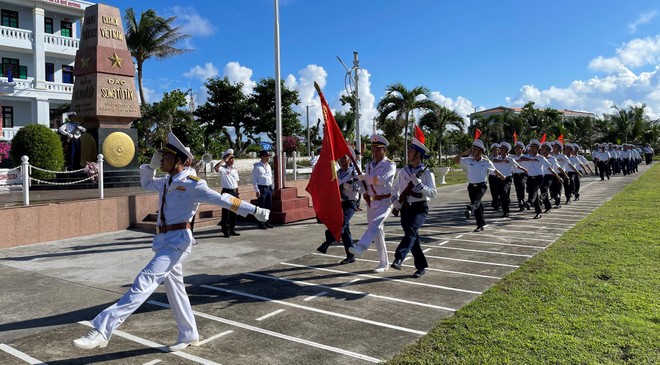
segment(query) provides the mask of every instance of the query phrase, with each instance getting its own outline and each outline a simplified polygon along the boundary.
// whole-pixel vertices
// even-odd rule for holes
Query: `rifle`
[[[411,194],[414,187],[411,180],[408,184],[406,187],[403,192],[399,195],[399,199],[398,200],[402,205],[407,204],[407,197]],[[415,174],[417,178],[420,178],[425,172],[428,168],[428,164],[424,169],[420,171]],[[399,209],[395,208],[393,208],[392,213],[395,217],[398,217],[399,213]]]

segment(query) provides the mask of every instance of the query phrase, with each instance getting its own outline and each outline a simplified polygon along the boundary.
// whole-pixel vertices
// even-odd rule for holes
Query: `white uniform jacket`
[[[406,202],[410,204],[411,203],[423,201],[428,201],[432,198],[436,198],[437,194],[434,173],[429,169],[424,170],[424,166],[421,165],[414,169],[409,165],[399,170],[397,177],[393,185],[392,202],[399,200],[400,194],[406,189],[408,185],[413,179],[413,175],[421,171],[424,171],[419,178],[421,182],[413,187],[412,192],[417,194],[421,194],[422,196],[418,198],[411,195],[407,195]]]
[[[367,185],[367,190],[363,193],[372,197],[377,196],[383,196],[388,194],[392,195],[392,188],[393,182],[396,172],[396,164],[392,161],[385,157],[384,159],[377,163],[373,161],[367,165],[366,174],[367,176],[364,181]],[[387,206],[391,204],[390,196],[389,198],[371,201],[371,207],[383,205]]]

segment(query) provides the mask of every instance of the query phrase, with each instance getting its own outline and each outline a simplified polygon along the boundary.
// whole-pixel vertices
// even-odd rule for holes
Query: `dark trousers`
[[[609,164],[608,163],[603,161],[599,161],[598,163],[598,167],[600,174],[601,181],[602,180],[604,180],[604,176],[606,175],[609,181],[610,175],[610,171],[608,166]]]
[[[350,229],[350,220],[354,214],[357,208],[357,201],[351,200],[342,201],[343,218],[343,223],[341,235],[341,240],[344,246],[347,258],[352,258],[354,255],[347,250],[353,246],[353,242],[352,235]],[[337,239],[333,236],[329,230],[325,230],[325,244],[329,246],[331,244]]]
[[[228,209],[224,208],[223,207],[221,217],[221,228],[223,233],[227,234],[235,231],[236,220],[237,214]],[[238,197],[238,193],[236,189],[229,189],[223,188],[221,192],[224,193],[229,194],[235,197]]]
[[[550,197],[549,188],[552,183],[553,179],[555,179],[553,175],[549,174],[543,176],[543,180],[540,189],[540,198],[543,203],[545,209],[548,210],[552,208],[550,201]]]
[[[653,154],[649,153],[645,153],[645,161],[646,165],[648,165],[652,163]]]
[[[522,206],[525,200],[525,192],[527,180],[527,175],[524,173],[513,173],[513,180],[516,192],[516,196],[519,207],[523,207]]]
[[[497,210],[501,206],[500,195],[499,197],[500,191],[500,182],[499,178],[495,175],[488,175],[488,183],[491,196],[492,200],[491,201],[491,206]]]
[[[508,214],[510,209],[509,210],[510,200],[510,193],[512,182],[512,177],[508,176],[504,181],[498,179],[499,191],[499,197],[501,204],[503,214]]]
[[[622,165],[622,169],[624,176],[629,174],[632,173],[631,164],[630,165],[631,159],[629,158],[624,158],[623,161]]]
[[[469,183],[467,187],[470,201],[468,208],[474,214],[476,221],[477,227],[482,227],[485,225],[484,212],[482,201],[487,189],[486,183],[473,184]]]
[[[257,205],[262,208],[268,209],[270,210],[272,206],[272,195],[273,191],[271,186],[265,185],[258,185],[258,187],[260,195],[257,201]]]
[[[527,182],[528,204],[534,207],[536,215],[541,213],[541,203],[539,191],[543,182],[543,175],[539,175],[537,176],[528,176]]]
[[[572,177],[570,173],[569,172],[569,177],[571,177],[573,186],[573,194],[575,198],[579,198],[580,194],[580,190],[581,178],[579,174],[578,173],[574,173]]]
[[[549,191],[550,193],[550,198],[554,200],[555,205],[559,206],[561,202],[561,190],[563,185],[556,179],[552,179],[550,183]]]
[[[569,178],[565,180],[564,181],[563,185],[564,189],[564,195],[568,201],[572,197],[574,190],[574,180],[573,176],[578,174],[574,172],[569,172],[567,173],[569,177]]]
[[[428,214],[428,204],[424,202],[409,204],[404,205],[401,210],[401,225],[404,231],[404,236],[397,248],[395,252],[395,259],[403,260],[410,251],[413,255],[415,268],[419,270],[427,268],[428,264],[426,258],[420,245],[418,230],[423,224]]]

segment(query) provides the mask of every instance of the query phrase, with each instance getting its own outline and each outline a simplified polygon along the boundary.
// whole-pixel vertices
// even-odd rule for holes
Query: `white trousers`
[[[122,296],[118,302],[107,308],[94,318],[92,324],[106,339],[110,339],[113,330],[123,323],[125,319],[144,303],[160,284],[164,282],[168,300],[176,321],[179,333],[177,342],[190,342],[199,338],[196,323],[186,291],[183,279],[182,263],[189,254],[185,251],[180,251],[170,247],[163,247],[155,251],[155,256],[138,275],[129,290]]]
[[[379,263],[378,267],[387,267],[389,263],[385,241],[384,228],[384,222],[391,212],[392,206],[388,200],[381,201],[375,201],[371,203],[371,207],[368,207],[367,212],[368,227],[361,237],[357,244],[364,252],[368,249],[373,241],[375,244],[379,258]]]

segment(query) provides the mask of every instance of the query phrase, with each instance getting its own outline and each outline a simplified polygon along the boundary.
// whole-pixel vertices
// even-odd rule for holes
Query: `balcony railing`
[[[74,84],[62,83],[50,82],[46,82],[46,89],[50,91],[59,92],[72,93]]]
[[[15,89],[26,89],[33,88],[33,78],[24,79],[20,79],[15,77],[13,78],[14,88]],[[7,83],[8,83],[8,78],[6,77],[0,77],[0,82]]]
[[[69,37],[57,36],[59,35],[46,34],[44,39],[45,45],[45,51],[50,52],[68,54],[74,56],[79,47],[80,42],[79,39]]]
[[[0,26],[0,37],[20,40],[33,41],[32,35],[32,31],[30,30],[23,29],[10,27]]]
[[[20,126],[18,127],[14,127],[10,128],[4,127],[2,129],[2,135],[3,139],[8,140],[12,140],[15,135],[19,129],[20,129],[24,126]],[[58,133],[58,129],[51,129],[53,132]]]

